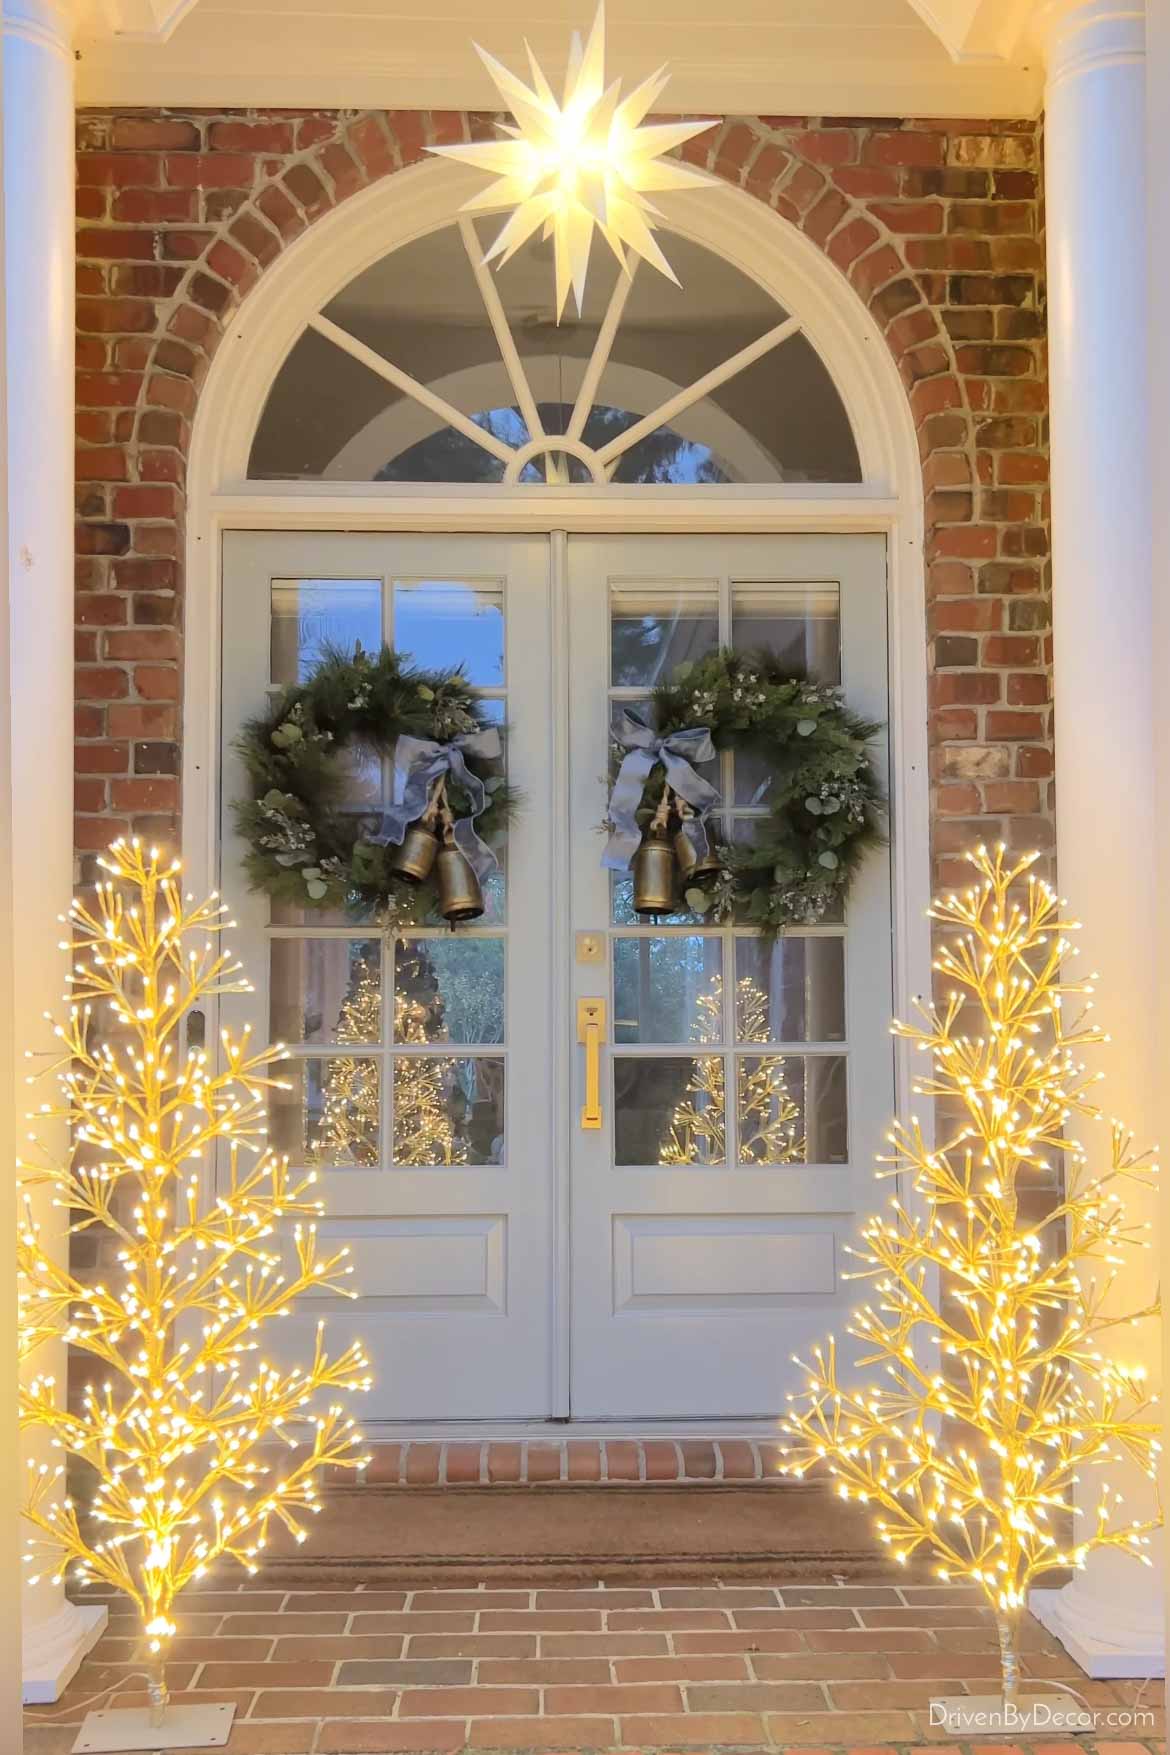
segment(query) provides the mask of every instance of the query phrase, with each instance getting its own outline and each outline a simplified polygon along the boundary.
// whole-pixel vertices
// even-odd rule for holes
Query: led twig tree
[[[1080,1567],[1093,1547],[1116,1546],[1149,1563],[1145,1549],[1156,1520],[1128,1521],[1104,1475],[1095,1513],[1078,1528],[1072,1490],[1085,1473],[1128,1457],[1153,1476],[1158,1429],[1142,1368],[1123,1365],[1099,1348],[1106,1332],[1157,1314],[1157,1306],[1118,1314],[1115,1282],[1150,1227],[1126,1219],[1124,1183],[1151,1179],[1157,1167],[1132,1153],[1130,1137],[1115,1123],[1106,1165],[1098,1168],[1065,1128],[1101,1120],[1079,1052],[1105,1039],[1097,1028],[1065,1017],[1064,1002],[1092,990],[1061,975],[1072,950],[1053,890],[1028,872],[1035,856],[1013,863],[981,849],[970,856],[981,882],[936,904],[932,916],[958,932],[934,964],[950,996],[923,1012],[923,1026],[895,1025],[933,1064],[915,1088],[963,1117],[932,1147],[916,1119],[894,1126],[887,1176],[906,1172],[915,1192],[863,1228],[858,1276],[876,1282],[877,1301],[855,1312],[847,1328],[865,1352],[858,1367],[882,1366],[884,1381],[857,1386],[840,1368],[833,1341],[813,1353],[806,1392],[794,1397],[785,1429],[797,1439],[787,1466],[798,1474],[824,1459],[843,1494],[880,1507],[878,1532],[899,1562],[923,1548],[935,1555],[941,1577],[975,1581],[996,1614],[1005,1700],[1017,1696],[1017,1625],[1031,1583],[1054,1568]],[[1063,1158],[1063,1191],[1039,1219],[1028,1218],[1023,1197],[1052,1170],[1052,1153]],[[980,1016],[977,1034],[963,1031],[970,1011]]]
[[[88,1285],[44,1249],[29,1206],[18,1242],[22,1350],[60,1336],[94,1366],[76,1410],[61,1404],[52,1377],[37,1377],[21,1392],[21,1424],[44,1429],[94,1488],[84,1508],[64,1493],[64,1469],[34,1468],[25,1515],[33,1527],[29,1560],[45,1558],[80,1584],[101,1582],[127,1594],[139,1610],[152,1658],[155,1723],[166,1702],[164,1664],[177,1596],[224,1554],[254,1570],[273,1517],[303,1540],[299,1512],[317,1510],[315,1480],[324,1466],[362,1467],[359,1436],[338,1402],[320,1406],[322,1395],[368,1387],[367,1362],[356,1344],[333,1360],[324,1352],[320,1326],[312,1359],[285,1370],[259,1358],[257,1333],[310,1287],[344,1291],[347,1251],[319,1256],[313,1219],[322,1207],[306,1193],[314,1175],[296,1176],[264,1145],[266,1090],[282,1085],[266,1071],[283,1050],[252,1051],[248,1039],[223,1039],[220,1072],[200,1047],[183,1048],[180,1035],[191,1012],[217,995],[249,990],[240,965],[220,945],[225,912],[215,898],[195,905],[180,892],[177,865],[129,841],[112,846],[94,909],[75,901],[70,914],[72,964],[69,1021],[58,1026],[60,1102],[40,1111],[68,1122],[71,1142],[66,1161],[21,1167],[25,1185],[48,1182],[74,1233],[101,1226],[117,1253],[107,1278]],[[224,1166],[215,1189],[212,1158],[218,1147]],[[275,1238],[285,1229],[286,1263]]]

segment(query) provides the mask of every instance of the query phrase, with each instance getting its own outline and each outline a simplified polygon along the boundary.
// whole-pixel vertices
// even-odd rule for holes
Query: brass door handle
[[[600,1049],[605,1039],[606,1021],[606,1001],[601,998],[578,999],[577,1010],[578,1041],[585,1046],[585,1098],[580,1117],[580,1125],[583,1130],[600,1130],[602,1125],[600,1082]]]

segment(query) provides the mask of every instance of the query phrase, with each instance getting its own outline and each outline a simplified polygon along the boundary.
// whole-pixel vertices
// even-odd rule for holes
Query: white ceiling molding
[[[943,45],[954,62],[1010,62],[1018,53],[1030,17],[1038,8],[1035,0],[909,0],[915,11]]]
[[[91,4],[84,9],[83,28],[85,32],[137,43],[166,43],[180,24],[198,4],[200,0],[91,0]]]
[[[526,0],[488,32],[474,0],[434,0],[422,9],[412,0],[82,0],[77,93],[82,104],[153,106],[498,109],[499,96],[472,49],[473,34],[508,64],[522,64],[526,36],[556,86],[570,25],[587,23],[593,0]],[[680,0],[669,25],[670,108],[677,113],[1019,117],[1038,113],[1042,87],[1039,60],[1023,50],[1023,27],[1037,0],[726,0],[715,10],[696,0]],[[662,24],[649,0],[632,1],[608,22],[610,72],[628,79],[663,58]]]

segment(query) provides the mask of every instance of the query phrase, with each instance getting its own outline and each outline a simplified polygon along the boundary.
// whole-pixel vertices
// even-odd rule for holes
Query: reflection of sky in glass
[[[365,652],[376,654],[382,646],[381,582],[347,579],[274,579],[271,583],[271,680],[278,685],[307,680],[329,647],[351,653],[359,643]]]
[[[685,439],[667,426],[644,437],[618,458],[613,480],[626,484],[694,485],[735,480],[728,465],[703,443]],[[458,430],[446,426],[413,443],[376,471],[375,480],[413,481],[499,482],[503,478],[504,462]],[[639,413],[598,403],[589,411],[581,436],[585,445],[598,450],[642,419]],[[475,425],[517,450],[530,441],[528,427],[517,407],[501,406],[471,414]],[[572,414],[571,404],[539,403],[538,410],[545,435],[564,433]],[[559,458],[570,482],[591,482],[593,473],[579,457]],[[541,483],[547,479],[543,455],[526,464],[518,479],[525,483]]]
[[[409,656],[419,668],[442,670],[462,664],[471,683],[479,687],[499,687],[504,681],[504,640],[502,591],[497,587],[472,585],[449,580],[396,581],[394,615],[394,649]]]

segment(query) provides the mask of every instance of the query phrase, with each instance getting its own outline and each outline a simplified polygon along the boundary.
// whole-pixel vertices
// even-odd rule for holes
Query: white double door
[[[646,922],[632,912],[629,881],[601,869],[612,725],[678,665],[724,645],[774,649],[789,663],[844,686],[851,707],[886,721],[885,545],[880,537],[235,534],[224,537],[221,877],[255,993],[225,1001],[224,1022],[290,1044],[289,1090],[272,1101],[271,1138],[294,1162],[319,1169],[324,1241],[350,1244],[357,1302],[324,1297],[285,1324],[291,1351],[323,1313],[335,1345],[360,1334],[376,1375],[366,1422],[750,1417],[778,1413],[793,1379],[790,1357],[839,1322],[846,1306],[842,1244],[876,1197],[871,1172],[892,1103],[889,856],[869,858],[842,919],[791,931],[769,946],[744,927],[706,925],[684,913]],[[461,664],[506,732],[508,776],[523,796],[480,922],[452,933],[439,922],[396,940],[364,917],[273,904],[247,891],[230,809],[245,782],[232,742],[273,691],[306,674],[324,648],[361,646],[391,644],[426,669]],[[723,756],[710,771],[722,797],[721,831],[749,839],[767,808],[768,773],[754,761]],[[580,999],[604,1001],[600,1128],[581,1127],[588,1049],[577,1040]],[[350,762],[354,809],[376,810],[386,791],[384,764]]]

